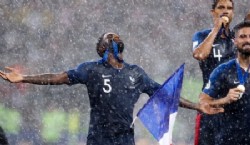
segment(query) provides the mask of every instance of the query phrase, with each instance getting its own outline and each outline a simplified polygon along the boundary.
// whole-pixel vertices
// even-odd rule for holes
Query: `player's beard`
[[[250,56],[250,43],[248,42],[247,42],[243,44],[242,45],[241,49],[240,47],[237,48],[240,53],[246,56]],[[247,44],[248,46],[247,47],[249,48],[244,49],[244,48]]]

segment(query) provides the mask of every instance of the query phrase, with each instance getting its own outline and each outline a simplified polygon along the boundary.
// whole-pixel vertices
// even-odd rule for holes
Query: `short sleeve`
[[[193,52],[199,45],[200,44],[201,44],[208,35],[210,32],[210,30],[203,30],[205,31],[200,31],[195,33],[192,38],[193,46],[193,50],[192,48]]]
[[[88,63],[83,63],[81,64],[74,69],[68,70],[66,73],[68,74],[69,82],[70,82],[69,85],[80,84],[78,83],[85,84],[88,82],[88,71],[89,73],[88,69],[89,71],[88,67],[89,69],[88,65],[89,67]]]
[[[217,67],[211,74],[209,80],[209,82],[208,82],[203,90],[203,92],[213,98],[219,99],[219,95],[225,87],[226,82],[225,84],[226,79],[223,77],[225,76],[223,72],[224,69],[220,67]]]

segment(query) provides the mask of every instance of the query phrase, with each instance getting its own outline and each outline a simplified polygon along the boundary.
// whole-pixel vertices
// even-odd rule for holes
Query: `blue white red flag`
[[[160,145],[171,145],[172,143],[172,133],[174,124],[178,109],[180,96],[181,91],[182,87],[184,72],[184,63],[180,68],[175,71],[175,72],[150,98],[148,101],[138,113],[137,115],[138,117],[144,125],[155,138],[156,138]]]

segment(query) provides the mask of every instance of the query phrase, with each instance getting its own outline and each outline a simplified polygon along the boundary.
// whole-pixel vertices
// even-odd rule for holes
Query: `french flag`
[[[180,66],[180,68],[176,70],[174,74],[162,85],[160,89],[159,89],[152,95],[148,101],[138,113],[137,116],[152,135],[156,138],[160,145],[171,145],[172,143],[172,136],[173,128],[178,109],[181,90],[183,81],[184,71],[184,64]]]

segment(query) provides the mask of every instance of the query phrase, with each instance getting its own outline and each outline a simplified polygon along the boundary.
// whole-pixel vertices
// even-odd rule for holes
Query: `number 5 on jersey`
[[[106,93],[110,93],[112,90],[112,86],[110,84],[110,79],[104,79],[104,84],[103,91]]]

